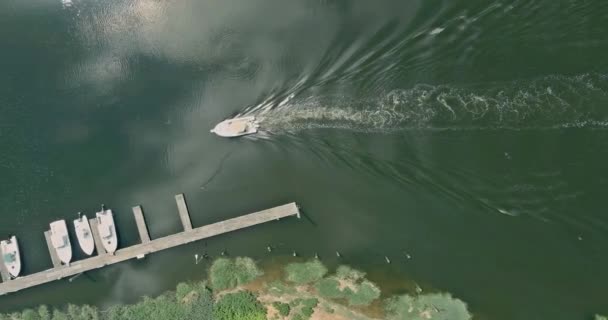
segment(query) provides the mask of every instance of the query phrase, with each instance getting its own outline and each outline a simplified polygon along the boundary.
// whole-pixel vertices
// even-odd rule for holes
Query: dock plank
[[[0,261],[0,276],[2,280],[2,282],[5,282],[11,280],[11,277],[9,272],[4,263]],[[1,248],[0,249],[0,260],[3,256],[3,252]]]
[[[193,229],[188,209],[186,204],[184,195],[183,194],[179,194],[174,197],[176,198],[175,199],[177,204],[179,214],[183,227],[185,231],[189,231]]]
[[[93,219],[89,219],[89,222],[93,236],[96,250],[98,255],[102,255],[106,254],[106,251],[101,240],[101,238],[99,234],[97,220],[96,218],[91,218]]]
[[[53,281],[57,279],[70,277],[79,273],[97,269],[105,266],[136,258],[141,255],[145,255],[225,233],[292,216],[299,216],[299,209],[295,203],[288,204],[215,223],[175,234],[152,240],[148,242],[117,250],[114,255],[100,255],[74,262],[69,265],[51,269],[22,277],[0,284],[0,296]]]
[[[146,243],[151,241],[143,213],[141,206],[136,206],[132,208],[132,209],[141,241],[141,243]]]
[[[49,252],[54,269],[55,268],[61,267],[62,265],[60,260],[55,249],[52,244],[51,239],[51,234],[50,230],[48,230],[44,232],[44,234],[45,238]]]

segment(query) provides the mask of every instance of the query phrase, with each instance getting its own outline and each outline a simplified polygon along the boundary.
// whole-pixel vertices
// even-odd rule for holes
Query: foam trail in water
[[[258,116],[264,129],[274,132],[319,128],[339,128],[363,131],[390,131],[412,129],[450,129],[459,130],[482,129],[545,129],[579,127],[589,127],[608,128],[608,113],[601,107],[608,102],[608,78],[604,75],[587,74],[574,77],[550,76],[534,80],[504,83],[494,83],[476,86],[462,87],[447,85],[418,85],[410,89],[399,89],[374,97],[357,100],[342,96],[314,97],[297,99],[291,94],[277,103],[267,100],[261,104],[248,110],[245,114]]]

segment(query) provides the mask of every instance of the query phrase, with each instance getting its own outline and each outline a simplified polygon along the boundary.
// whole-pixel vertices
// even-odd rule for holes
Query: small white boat
[[[249,117],[244,117],[224,120],[216,125],[210,132],[214,133],[219,136],[226,137],[235,137],[253,134],[257,133],[259,125],[254,116],[247,116]]]
[[[75,230],[76,234],[80,247],[84,253],[88,255],[92,255],[94,248],[94,240],[92,234],[90,225],[86,215],[80,215],[78,219],[73,220]]]
[[[112,212],[110,209],[106,210],[102,204],[102,210],[96,213],[98,231],[103,245],[106,252],[112,254],[116,251],[118,243],[117,235]]]
[[[15,236],[11,236],[9,240],[4,240],[0,241],[0,247],[2,251],[2,261],[6,267],[11,277],[16,278],[19,274],[21,270],[21,262],[19,249],[17,240]]]
[[[58,257],[63,264],[69,265],[72,258],[72,249],[71,244],[68,233],[67,225],[65,220],[58,220],[50,223],[50,236],[52,245],[56,252]]]

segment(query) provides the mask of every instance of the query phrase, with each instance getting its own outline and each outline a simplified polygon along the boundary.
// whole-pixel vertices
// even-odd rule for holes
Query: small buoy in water
[[[339,259],[341,256],[341,254],[337,251],[336,250],[336,255]]]
[[[584,240],[583,239],[583,238],[580,234],[578,237],[579,242],[580,241]]]
[[[297,254],[294,250],[292,253],[293,257],[297,257]]]
[[[270,252],[272,251],[272,249],[270,245],[267,246],[267,251]]]
[[[407,253],[405,253],[405,257],[408,259],[411,259],[411,255]]]
[[[506,159],[509,160],[511,160],[511,155],[507,152],[504,153]]]
[[[387,264],[390,264],[391,262],[391,260],[386,256],[385,255],[385,260]]]
[[[225,256],[227,254],[226,250],[223,250],[221,253],[222,256]]]

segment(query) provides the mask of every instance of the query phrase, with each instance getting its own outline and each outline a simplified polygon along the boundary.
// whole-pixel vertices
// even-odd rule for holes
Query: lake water
[[[129,302],[173,288],[178,281],[202,279],[207,262],[195,266],[194,253],[249,255],[268,265],[295,250],[304,258],[317,252],[330,266],[345,262],[370,271],[372,278],[398,293],[414,282],[426,288],[451,292],[484,319],[582,319],[596,312],[608,312],[608,214],[606,210],[608,139],[608,1],[503,0],[347,1],[330,0],[178,1],[2,0],[0,12],[0,233],[19,236],[25,274],[51,267],[43,235],[51,220],[75,218],[78,210],[91,216],[102,202],[115,211],[122,247],[138,242],[130,207],[142,204],[152,237],[168,235],[181,229],[172,195],[185,192],[195,227],[296,200],[302,207],[307,219],[289,219],[222,236],[89,273],[70,282],[64,280],[0,298],[0,310],[8,311],[39,304],[89,303],[99,306]],[[208,133],[217,122],[238,114],[256,115],[263,122],[261,135],[231,141]],[[265,251],[268,244],[275,246],[271,256]],[[338,261],[334,251],[341,251],[344,260]]]

